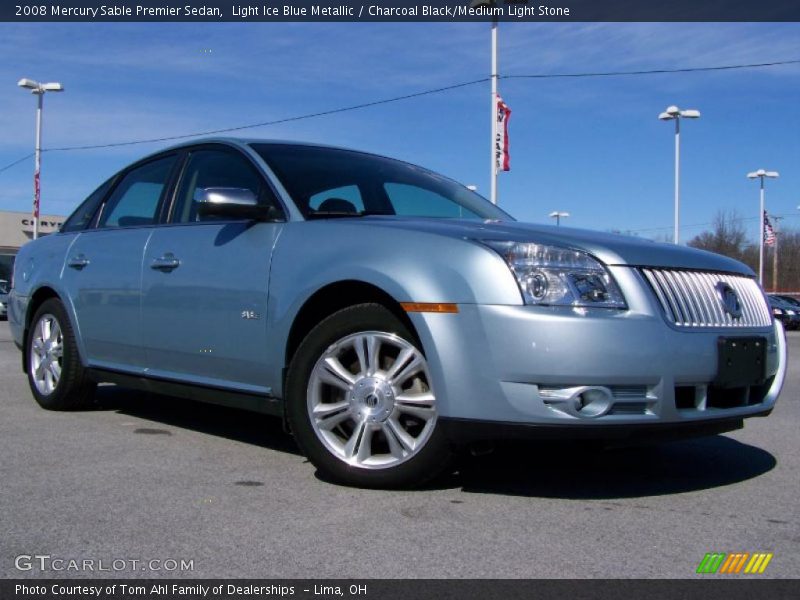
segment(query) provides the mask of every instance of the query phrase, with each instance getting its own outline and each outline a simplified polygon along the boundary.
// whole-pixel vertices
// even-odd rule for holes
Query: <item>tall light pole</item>
[[[34,189],[33,212],[33,239],[37,239],[39,232],[40,200],[40,179],[41,157],[42,116],[43,106],[43,97],[46,92],[62,92],[64,89],[61,83],[54,82],[42,84],[29,79],[23,78],[18,81],[18,86],[30,90],[37,97],[35,156]]]
[[[497,204],[497,171],[495,151],[495,147],[497,135],[497,115],[498,59],[497,44],[498,20],[496,15],[492,14],[491,29],[491,89],[490,102],[491,106],[490,157],[490,199],[493,204]],[[490,10],[495,7],[495,0],[472,0],[470,3],[470,8],[485,7]]]
[[[674,195],[674,243],[679,244],[679,223],[680,201],[680,120],[683,118],[695,119],[700,117],[700,112],[694,109],[680,110],[677,106],[671,105],[665,111],[660,114],[658,118],[663,121],[675,120],[675,172]]]
[[[759,269],[758,274],[759,280],[759,284],[763,286],[764,241],[764,224],[765,202],[765,178],[779,178],[779,173],[775,171],[768,171],[761,169],[756,171],[748,173],[747,176],[750,179],[760,179],[760,208],[758,221],[759,233],[758,231],[759,249]]]
[[[568,212],[554,211],[549,214],[550,219],[551,218],[555,218],[556,220],[557,226],[560,226],[560,222],[561,218],[565,218],[570,217],[570,213]]]

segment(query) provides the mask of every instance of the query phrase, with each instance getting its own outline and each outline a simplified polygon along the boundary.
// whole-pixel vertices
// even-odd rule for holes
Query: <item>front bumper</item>
[[[771,328],[679,330],[668,325],[662,315],[648,310],[597,310],[581,312],[575,309],[514,306],[459,305],[459,314],[419,314],[411,315],[426,350],[442,422],[453,438],[461,434],[480,439],[495,437],[571,437],[624,438],[663,433],[670,435],[703,435],[739,428],[744,418],[769,414],[782,388],[786,366],[786,344],[782,325],[777,320]],[[766,381],[762,384],[724,390],[713,385],[718,369],[718,341],[720,337],[762,337],[766,342]],[[601,411],[576,409],[576,393],[598,387],[606,394]]]
[[[628,425],[600,425],[589,427],[581,427],[512,423],[466,419],[442,418],[440,422],[446,436],[451,441],[457,444],[464,444],[481,441],[516,440],[559,441],[601,441],[623,444],[632,443],[673,441],[720,434],[743,428],[743,418],[720,418],[688,423],[663,423]],[[767,416],[772,410],[768,410],[753,416]]]

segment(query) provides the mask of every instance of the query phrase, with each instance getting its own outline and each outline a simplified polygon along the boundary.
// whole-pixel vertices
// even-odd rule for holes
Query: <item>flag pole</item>
[[[760,225],[759,248],[759,268],[758,277],[759,285],[763,286],[764,249],[765,219],[766,214],[765,210],[764,185],[764,177],[760,177]]]
[[[493,204],[497,204],[498,200],[497,195],[497,160],[496,156],[497,150],[497,132],[498,123],[497,119],[498,111],[497,107],[498,67],[497,38],[498,20],[496,16],[493,16],[491,26],[491,135],[490,152],[491,156],[490,187],[490,199]]]
[[[773,248],[773,292],[777,294],[779,290],[778,281],[778,262],[779,258],[778,254],[780,233],[779,228],[779,221],[784,218],[774,215],[773,214],[772,219],[774,223],[773,230],[774,239]]]

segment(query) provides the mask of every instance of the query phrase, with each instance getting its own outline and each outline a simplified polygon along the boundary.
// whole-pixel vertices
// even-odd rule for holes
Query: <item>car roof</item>
[[[293,140],[274,139],[264,138],[244,138],[234,137],[215,136],[209,137],[194,138],[172,145],[153,152],[144,158],[148,158],[166,152],[204,144],[223,144],[237,147],[244,148],[253,144],[286,145],[313,147],[334,149],[373,155],[380,156],[376,154],[350,148],[313,142],[308,142]]]

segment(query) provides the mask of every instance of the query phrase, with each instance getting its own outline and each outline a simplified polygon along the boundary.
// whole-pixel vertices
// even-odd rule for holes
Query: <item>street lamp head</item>
[[[57,82],[52,82],[48,83],[42,85],[41,87],[44,91],[53,92],[61,92],[65,90],[62,84]]]
[[[671,105],[664,112],[660,113],[658,118],[663,121],[682,118],[696,119],[700,117],[700,111],[695,109],[680,110],[677,106]]]
[[[763,169],[758,170],[753,172],[748,173],[747,176],[748,178],[753,179],[766,177],[767,178],[778,178],[780,174],[776,171],[767,171]]]
[[[570,212],[554,211],[549,214],[549,217],[554,218],[565,218],[570,216]]]
[[[39,88],[39,84],[35,81],[25,78],[19,80],[17,85],[24,88],[33,90],[37,90]]]

